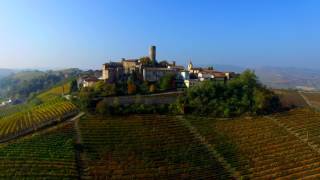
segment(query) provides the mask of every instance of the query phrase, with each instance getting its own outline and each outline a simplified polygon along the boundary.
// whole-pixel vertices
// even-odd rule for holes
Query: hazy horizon
[[[98,69],[104,63],[110,60],[115,61],[121,58],[136,58],[148,55],[148,49],[150,45],[157,45],[157,60],[175,60],[178,64],[186,65],[190,59],[196,64],[212,64],[231,65],[243,67],[257,67],[266,66],[320,69],[320,56],[319,52],[320,32],[319,13],[320,1],[303,1],[299,0],[291,1],[231,1],[166,1],[148,1],[144,0],[132,1],[117,1],[113,0],[105,1],[39,1],[35,0],[25,1],[0,1],[0,68],[21,69],[29,68],[33,69],[42,68],[67,68]]]

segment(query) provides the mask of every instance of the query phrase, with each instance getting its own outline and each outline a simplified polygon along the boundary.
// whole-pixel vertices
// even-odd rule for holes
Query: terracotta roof
[[[204,70],[200,67],[195,67],[190,70]]]
[[[204,70],[199,73],[214,75],[213,76],[216,78],[222,78],[226,77],[226,74],[223,72],[216,71],[212,70]]]
[[[122,66],[122,63],[118,62],[111,62],[103,64],[108,67],[118,67]]]
[[[122,61],[133,62],[138,62],[138,59],[125,59]]]
[[[99,81],[98,78],[94,77],[88,77],[83,79],[85,80],[83,81],[90,82],[95,82]]]

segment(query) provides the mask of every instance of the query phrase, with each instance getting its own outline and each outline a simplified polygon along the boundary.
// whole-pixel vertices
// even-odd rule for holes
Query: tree
[[[80,97],[79,101],[80,107],[84,110],[91,110],[95,107],[93,101],[92,101],[93,99],[96,95],[93,89],[91,88],[82,88],[79,94],[79,99]]]
[[[142,57],[139,59],[141,64],[144,65],[153,65],[153,63],[150,58],[151,57],[146,56],[144,57]]]
[[[176,81],[176,75],[172,73],[168,73],[166,74],[162,77],[160,79],[160,89],[163,90],[167,90],[176,88],[176,84],[175,79]]]
[[[94,87],[94,91],[99,95],[102,96],[106,96],[115,95],[116,93],[116,88],[115,84],[111,84],[101,81],[100,81],[96,83]]]
[[[77,79],[76,81],[75,79],[71,81],[70,86],[70,92],[72,93],[73,92],[77,92],[78,90],[78,86]]]
[[[109,108],[109,104],[106,100],[102,100],[98,102],[96,106],[96,110],[99,114],[104,115],[108,114],[110,113]]]
[[[187,89],[185,96],[179,98],[174,109],[177,111],[182,110],[186,113],[191,113],[203,115],[210,115],[226,117],[235,116],[245,113],[258,114],[264,114],[274,112],[280,108],[280,102],[278,97],[271,91],[262,85],[258,80],[254,72],[247,70],[238,77],[226,83],[222,83],[211,81],[206,81],[202,82],[196,86]]]
[[[152,93],[156,92],[156,86],[153,84],[152,83],[149,87],[149,92]]]
[[[129,80],[128,79],[127,86],[128,90],[128,94],[132,94],[136,93],[136,86],[133,81]]]

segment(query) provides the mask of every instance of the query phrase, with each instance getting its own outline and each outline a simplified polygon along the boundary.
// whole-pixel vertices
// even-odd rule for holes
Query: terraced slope
[[[69,94],[70,92],[70,86],[71,86],[70,82],[68,82],[63,84],[50,89],[50,90],[44,92],[38,95],[37,97],[43,101],[46,101],[51,100],[57,97],[58,96],[64,95],[65,94]]]
[[[75,115],[78,113],[78,108],[71,103],[62,99],[56,98],[56,99],[23,111],[19,111],[6,116],[0,118],[0,142],[6,141],[8,139],[14,138],[24,134],[29,133],[50,124],[55,123]]]
[[[199,131],[225,158],[235,169],[241,172],[242,176],[251,179],[272,179],[277,178],[288,179],[311,178],[320,177],[320,154],[312,148],[305,142],[271,119],[260,117],[261,118],[247,119],[224,120],[189,118],[192,125],[196,127]],[[299,120],[303,123],[302,119]]]
[[[81,133],[81,137],[84,149],[85,178],[104,179],[202,179],[230,179],[230,176],[204,145],[176,118],[165,116],[134,116],[117,118],[89,116],[89,117],[81,119],[79,125]]]
[[[32,137],[24,138],[8,144],[0,145],[0,179],[77,179],[77,174],[74,149],[74,130],[72,124],[67,124],[67,125],[46,133],[35,135]]]

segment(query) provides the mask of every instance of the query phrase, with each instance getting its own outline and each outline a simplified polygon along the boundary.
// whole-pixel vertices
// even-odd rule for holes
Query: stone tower
[[[156,46],[151,46],[149,50],[149,56],[152,62],[155,63],[156,61]]]

